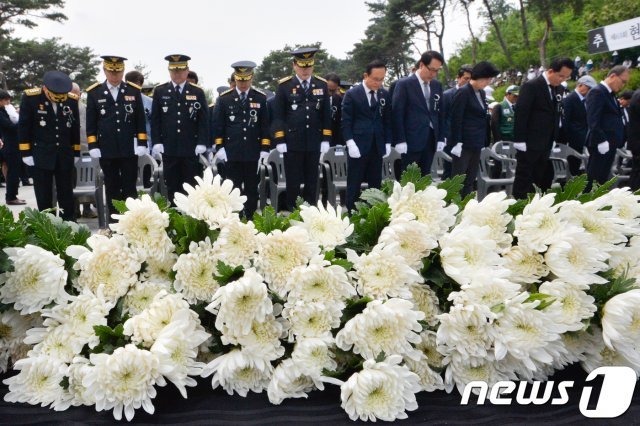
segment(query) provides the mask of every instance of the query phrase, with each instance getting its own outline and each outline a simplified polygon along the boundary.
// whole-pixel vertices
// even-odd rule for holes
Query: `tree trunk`
[[[546,26],[542,39],[540,41],[539,46],[540,64],[546,69],[548,65],[547,60],[547,45],[551,32],[553,29],[553,23],[550,9],[546,8],[544,12],[545,13],[544,17]]]
[[[503,51],[509,64],[511,68],[515,68],[510,54],[505,43],[498,25],[493,15],[493,12],[489,4],[488,0],[482,0],[485,6],[488,14],[489,19],[494,28],[496,32],[496,35]]]
[[[528,25],[527,21],[525,8],[524,4],[524,0],[519,0],[520,8],[520,17],[522,25],[523,33],[523,37],[525,48],[528,49],[530,48],[530,44],[528,30]]]
[[[473,31],[470,19],[469,5],[470,1],[468,0],[463,0],[461,2],[465,10],[468,28],[471,36],[472,42],[472,64],[475,65],[477,61],[477,51],[478,41]]]
[[[439,11],[439,15],[441,23],[440,28],[440,32],[435,34],[437,35],[440,52],[444,57],[444,52],[443,41],[445,30],[445,12],[447,4],[447,0],[441,0]],[[444,62],[443,65],[446,81],[449,81],[451,77],[449,69],[446,62]]]

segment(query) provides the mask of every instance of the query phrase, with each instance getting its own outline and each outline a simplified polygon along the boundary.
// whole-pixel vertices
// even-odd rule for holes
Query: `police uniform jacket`
[[[109,90],[106,82],[94,84],[87,89],[87,101],[86,122],[88,149],[100,148],[102,158],[120,158],[135,156],[133,139],[137,138],[138,145],[146,147],[147,137],[144,107],[139,87],[129,82],[122,82],[116,99],[114,100]]]
[[[41,88],[25,90],[21,102],[19,116],[19,149],[23,157],[33,156],[35,167],[48,170],[55,170],[56,162],[59,158],[63,168],[70,168],[74,166],[73,156],[80,156],[80,127],[78,105],[78,97],[70,92],[66,101],[58,103],[56,113],[51,103]]]
[[[195,149],[197,145],[211,146],[208,123],[209,117],[207,102],[204,92],[199,86],[189,82],[185,83],[179,96],[177,95],[172,82],[167,82],[156,87],[154,91],[151,119],[151,134],[154,145],[163,144],[165,155],[179,157],[195,157]]]
[[[257,161],[261,150],[269,150],[270,146],[268,112],[266,95],[252,87],[248,92],[246,100],[243,105],[236,89],[230,89],[222,93],[218,99],[213,111],[212,130],[217,149],[224,148],[228,161]]]
[[[286,143],[288,151],[309,152],[320,152],[320,142],[332,140],[331,117],[327,86],[325,80],[315,76],[310,77],[310,84],[306,94],[296,76],[291,76],[280,80],[273,104],[274,136],[274,144]]]

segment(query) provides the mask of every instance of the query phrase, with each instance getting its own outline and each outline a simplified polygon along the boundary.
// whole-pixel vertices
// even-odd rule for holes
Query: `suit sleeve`
[[[458,143],[462,143],[462,134],[461,130],[462,128],[465,110],[468,103],[468,96],[466,90],[457,90],[454,96],[451,109],[451,140],[447,142],[449,146],[454,146]]]
[[[211,130],[212,136],[215,144],[216,150],[224,147],[225,134],[224,121],[224,107],[222,98],[218,98],[217,102],[212,109],[211,120]]]
[[[351,91],[347,91],[344,96],[342,103],[342,108],[341,129],[343,137],[346,142],[353,139],[353,125],[354,105]]]
[[[452,96],[451,92],[444,92],[442,96],[442,100],[441,104],[443,109],[444,119],[444,127],[441,131],[441,133],[446,140],[447,141],[451,139],[450,129],[451,123],[450,114],[451,108]]]
[[[159,99],[161,95],[156,87],[154,94],[152,102],[151,123],[151,137],[153,145],[163,144],[162,134],[161,129],[161,108]]]
[[[79,104],[79,100],[74,100],[71,107],[73,116],[73,121],[71,129],[71,143],[75,158],[76,157],[80,157],[80,152],[81,148],[80,143],[80,127]]]
[[[493,108],[491,116],[491,128],[493,136],[495,142],[501,141],[503,140],[502,135],[500,131],[500,122],[503,111],[502,110],[502,104],[498,104]]]
[[[590,136],[589,138],[590,146],[594,147],[608,139],[602,128],[600,121],[600,117],[602,116],[603,106],[605,100],[601,94],[602,92],[596,89],[592,89],[587,95],[586,104],[587,119],[588,129]]]
[[[385,144],[391,144],[393,139],[392,136],[393,135],[392,130],[392,112],[393,114],[392,104],[391,100],[387,94],[385,110],[383,114],[383,122],[384,136]]]
[[[271,109],[273,133],[273,142],[275,145],[285,143],[285,117],[286,99],[285,90],[282,84],[279,84],[275,97],[273,100]]]
[[[94,97],[90,92],[87,96],[87,100],[86,115],[85,120],[88,148],[90,150],[95,148],[99,148],[99,142],[97,139],[97,134],[98,110],[96,101]]]
[[[23,94],[20,106],[18,127],[19,141],[19,150],[23,158],[24,157],[32,156],[31,145],[33,141],[33,112],[29,104],[28,98],[26,94]]]
[[[261,105],[260,124],[260,146],[262,151],[269,151],[271,147],[270,129],[269,128],[270,123],[269,116],[269,112],[266,97],[260,103]]]
[[[145,147],[147,146],[148,137],[146,127],[146,116],[143,102],[141,92],[138,90],[136,90],[136,106],[135,116],[137,145]]]
[[[406,144],[406,138],[404,126],[404,118],[406,107],[406,92],[404,86],[403,81],[398,81],[393,91],[392,108],[392,124],[394,140],[394,144],[405,142]]]
[[[636,91],[632,97],[629,108],[629,128],[627,145],[634,155],[640,154],[640,91]]]
[[[323,101],[324,109],[323,107],[322,134],[323,134],[322,141],[327,141],[331,143],[333,138],[332,124],[331,111],[331,107],[329,99],[328,90],[326,85],[324,85],[323,97],[324,103]]]
[[[514,117],[515,122],[514,125],[514,142],[527,142],[527,131],[529,127],[529,120],[533,104],[535,101],[535,88],[533,84],[524,84],[522,87],[519,95]]]
[[[446,129],[447,123],[447,116],[446,118],[447,113],[446,108],[443,104],[444,104],[443,99],[443,92],[441,84],[438,84],[439,90],[439,94],[440,98],[439,102],[438,121],[438,133],[436,142],[440,142],[445,141],[448,134],[448,130]]]
[[[575,112],[574,103],[570,97],[562,99],[563,108],[562,125],[563,132],[566,137],[566,141],[570,142],[576,139],[577,135],[577,132],[575,128],[575,121],[574,116]]]
[[[201,106],[198,119],[198,140],[197,145],[203,145],[207,147],[211,147],[211,141],[209,129],[209,112],[207,100],[203,90],[199,90],[198,97],[198,101]]]

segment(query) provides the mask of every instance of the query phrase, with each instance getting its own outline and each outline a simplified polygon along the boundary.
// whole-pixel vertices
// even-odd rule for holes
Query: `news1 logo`
[[[636,385],[637,377],[633,369],[623,366],[608,366],[595,369],[587,377],[580,397],[579,406],[580,412],[587,418],[614,418],[626,413],[631,403]],[[512,405],[514,399],[510,395],[517,389],[515,397],[515,403],[521,405],[543,405],[550,401],[551,405],[563,405],[569,403],[569,395],[567,390],[573,387],[574,381],[562,381],[557,384],[558,397],[551,399],[556,382],[551,381],[545,382],[535,381],[529,384],[529,382],[499,381],[490,388],[485,381],[474,381],[466,384],[462,397],[461,405],[467,405],[475,388],[477,392],[477,405],[483,405],[488,398],[492,405]],[[591,395],[595,386],[589,385],[602,376],[602,385],[597,395]],[[526,395],[529,385],[531,387],[528,398]],[[541,386],[544,385],[544,389],[540,395]]]

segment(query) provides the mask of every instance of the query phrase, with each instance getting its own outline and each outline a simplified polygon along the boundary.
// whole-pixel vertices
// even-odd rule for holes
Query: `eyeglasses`
[[[433,68],[430,66],[426,65],[426,68],[430,71],[434,73],[438,73],[441,69],[442,68]]]

